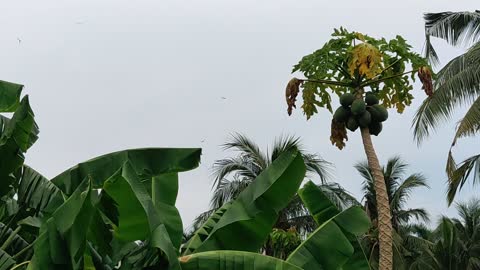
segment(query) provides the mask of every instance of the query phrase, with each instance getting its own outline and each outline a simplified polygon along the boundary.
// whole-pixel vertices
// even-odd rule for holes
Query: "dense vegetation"
[[[301,90],[303,101],[302,108],[308,119],[321,107],[331,110],[331,142],[340,149],[344,148],[348,132],[360,131],[367,159],[355,165],[359,181],[363,181],[363,197],[359,201],[337,183],[330,173],[331,164],[316,154],[307,151],[296,137],[283,137],[275,141],[270,152],[263,152],[255,142],[240,134],[235,134],[224,146],[226,150],[235,150],[235,156],[215,161],[213,179],[214,189],[209,209],[199,215],[191,226],[184,225],[176,205],[180,173],[195,169],[200,164],[201,148],[152,148],[130,149],[99,156],[72,167],[49,180],[25,163],[25,154],[38,139],[39,131],[28,96],[22,97],[22,85],[0,80],[0,150],[0,270],[27,269],[82,269],[251,270],[315,270],[394,269],[471,270],[480,269],[480,198],[462,199],[455,203],[458,218],[443,216],[434,221],[425,208],[408,208],[408,201],[416,190],[429,187],[427,178],[420,173],[407,174],[407,164],[399,157],[391,157],[382,167],[372,144],[371,135],[379,136],[388,117],[388,107],[400,113],[411,104],[414,79],[418,74],[427,97],[416,114],[413,125],[415,138],[420,142],[461,104],[468,104],[469,108],[457,127],[452,147],[459,138],[476,135],[480,129],[480,11],[426,14],[426,58],[415,53],[401,36],[388,41],[339,28],[322,48],[303,58],[294,68],[306,78],[292,79],[287,87],[288,114],[292,113]],[[480,178],[480,157],[476,154],[457,165],[451,151],[447,159],[448,202],[452,203],[457,193],[471,176],[475,184]],[[472,46],[467,52],[452,60],[435,75],[428,63],[437,64],[437,55],[430,42],[431,37],[443,38],[455,46],[466,41]],[[333,114],[331,94],[339,97],[339,106]]]

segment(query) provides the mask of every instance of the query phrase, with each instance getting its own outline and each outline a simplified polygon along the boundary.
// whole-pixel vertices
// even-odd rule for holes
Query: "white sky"
[[[475,10],[480,8],[477,1],[420,1],[416,0],[400,1],[300,1],[296,0],[188,1],[181,0],[143,1],[103,0],[67,1],[1,0],[0,5],[0,79],[25,84],[25,93],[29,94],[41,130],[40,139],[27,155],[27,163],[50,178],[77,163],[98,155],[127,148],[146,147],[203,147],[201,168],[180,175],[180,194],[177,204],[187,226],[198,213],[207,209],[210,196],[211,166],[215,160],[228,156],[220,147],[231,132],[240,132],[250,137],[263,147],[270,146],[275,137],[285,134],[299,135],[308,151],[318,153],[336,165],[336,180],[360,199],[361,179],[353,168],[353,164],[365,158],[358,132],[351,136],[346,148],[342,152],[329,144],[330,115],[324,110],[307,122],[299,109],[291,117],[287,117],[284,96],[284,89],[292,67],[303,56],[321,47],[335,27],[341,26],[373,36],[391,38],[400,33],[420,53],[424,40],[422,14],[426,12]],[[373,139],[381,162],[398,153],[411,165],[410,172],[423,172],[428,178],[431,189],[415,192],[410,202],[410,207],[425,207],[432,213],[434,220],[442,213],[451,215],[455,213],[453,207],[446,209],[444,167],[455,121],[449,123],[418,149],[414,143],[410,126],[413,114],[424,95],[417,83],[415,103],[401,116],[392,111],[380,137]],[[479,138],[461,141],[455,151],[458,160],[480,151]],[[443,64],[463,50],[450,48],[442,42],[435,42]],[[467,200],[480,189],[470,185],[459,195]]]

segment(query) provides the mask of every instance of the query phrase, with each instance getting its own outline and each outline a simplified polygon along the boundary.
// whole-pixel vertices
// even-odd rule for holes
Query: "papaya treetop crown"
[[[428,96],[432,95],[432,72],[428,64],[427,59],[412,51],[410,46],[405,39],[398,35],[393,39],[388,41],[384,38],[377,39],[357,32],[350,32],[342,28],[334,30],[332,37],[323,47],[309,55],[304,56],[298,64],[294,66],[293,71],[302,73],[305,79],[294,78],[287,84],[286,95],[289,115],[295,107],[296,95],[302,90],[303,103],[302,108],[308,120],[316,112],[318,107],[323,107],[333,112],[331,101],[331,93],[341,96],[346,93],[353,93],[357,98],[369,89],[379,100],[380,104],[387,108],[396,108],[397,112],[402,113],[406,106],[410,105],[413,98],[411,92],[417,73]]]

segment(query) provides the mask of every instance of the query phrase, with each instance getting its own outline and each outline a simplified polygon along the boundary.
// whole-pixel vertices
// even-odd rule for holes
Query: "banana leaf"
[[[185,245],[182,249],[182,254],[186,255],[193,253],[196,247],[200,246],[202,243],[209,235],[215,227],[219,220],[230,207],[231,206],[231,202],[225,204],[211,215],[207,220],[194,234],[191,238]]]
[[[186,149],[164,148],[145,148],[143,149],[132,149],[106,154],[79,164],[69,169],[52,179],[53,183],[62,190],[65,194],[70,195],[76,188],[87,176],[91,178],[92,182],[92,188],[96,189],[102,188],[105,181],[122,168],[124,164],[128,161],[141,179],[151,179],[156,176],[164,174],[187,171],[195,168],[199,165],[201,149]]]
[[[165,208],[157,208],[147,190],[131,164],[128,161],[120,170],[107,180],[105,181],[103,189],[115,202],[119,214],[118,225],[114,231],[114,237],[118,242],[127,244],[137,240],[146,241],[150,241],[152,247],[160,249],[167,257],[169,270],[180,269],[178,263],[177,256],[177,252],[170,238],[171,235],[182,235],[182,226],[180,217],[174,206],[169,213]]]
[[[0,248],[0,270],[9,270],[16,264],[15,260],[12,259],[11,256],[2,250]]]
[[[291,149],[283,153],[246,188],[231,205],[226,211],[208,235],[200,235],[204,232],[200,231],[198,237],[201,241],[192,242],[189,246],[185,254],[216,250],[233,250],[257,252],[261,247],[271,231],[272,227],[275,223],[281,210],[286,207],[296,192],[305,175],[306,169],[302,156],[296,149]]]
[[[33,169],[25,165],[24,165],[18,179],[19,183],[17,193],[18,198],[17,203],[21,206],[26,206],[34,211],[33,215],[43,212],[53,213],[64,201],[61,191],[53,184],[49,180]]]
[[[184,270],[302,270],[302,269],[294,265],[279,259],[260,254],[240,251],[211,251],[207,252],[203,252],[185,256],[180,258],[181,269]]]
[[[38,127],[34,120],[34,115],[29,104],[28,96],[25,96],[22,100],[19,107],[15,112],[12,118],[5,126],[0,139],[0,197],[10,192],[11,188],[15,181],[15,178],[11,175],[23,165],[24,159],[24,153],[29,149],[38,138]]]
[[[34,243],[34,255],[27,269],[36,270],[50,269],[55,270],[81,270],[84,266],[84,256],[86,245],[86,239],[93,208],[91,197],[91,187],[90,182],[86,179],[77,189],[53,214],[41,227],[39,237]]]
[[[12,112],[16,110],[20,103],[20,96],[23,89],[23,85],[13,83],[0,80],[0,112]]]
[[[355,249],[351,242],[351,240],[367,231],[370,225],[369,220],[364,211],[359,206],[354,206],[336,215],[322,224],[288,257],[287,261],[306,270],[325,269],[323,270],[352,269],[343,267],[349,260],[354,255]],[[364,268],[355,268],[358,269],[366,269]]]
[[[321,190],[313,182],[309,181],[298,192],[300,197],[319,227],[299,248],[290,255],[287,261],[300,265],[306,269],[338,269],[339,265],[344,270],[357,269],[362,270],[370,269],[369,263],[359,242],[357,237],[366,232],[370,226],[370,221],[364,210],[356,206],[341,212],[336,207]]]

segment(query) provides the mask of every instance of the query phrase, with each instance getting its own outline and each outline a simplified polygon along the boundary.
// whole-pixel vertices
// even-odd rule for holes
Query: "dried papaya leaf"
[[[433,95],[433,89],[432,74],[430,69],[426,66],[422,67],[421,66],[418,70],[418,75],[423,86],[422,87],[427,95],[429,97]]]
[[[300,86],[302,82],[302,81],[296,78],[292,78],[288,83],[286,89],[286,100],[288,108],[287,109],[288,115],[291,115],[293,108],[296,108],[296,97],[297,97],[300,90]]]
[[[345,125],[346,124],[342,122],[342,123],[338,122],[333,119],[332,118],[331,127],[331,134],[330,138],[332,145],[335,145],[338,149],[342,150],[345,146],[345,142],[348,141],[347,131]]]

